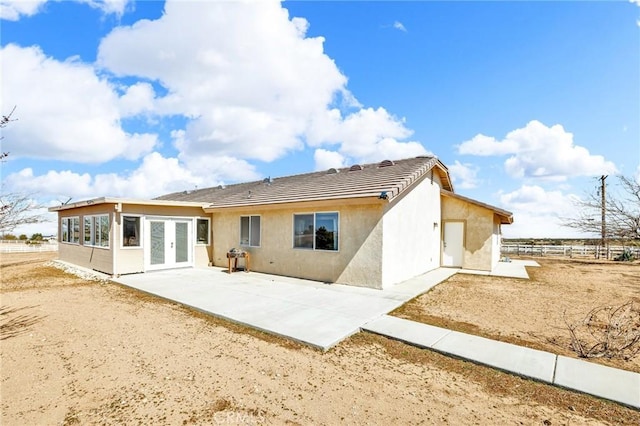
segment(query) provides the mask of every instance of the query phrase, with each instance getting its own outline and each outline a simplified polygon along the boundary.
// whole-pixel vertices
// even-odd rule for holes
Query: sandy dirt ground
[[[640,424],[640,413],[621,406],[521,378],[362,332],[325,353],[198,313],[181,306],[144,295],[115,284],[85,281],[46,265],[49,254],[1,254],[2,278],[0,327],[1,371],[1,425],[141,424],[179,425],[252,424],[330,425],[341,424],[454,424],[574,425],[609,424]]]
[[[570,336],[565,320],[571,325],[582,321],[590,310],[602,306],[619,306],[631,300],[635,309],[640,309],[640,263],[569,259],[535,258],[542,267],[527,267],[531,279],[527,280],[458,274],[397,310],[393,315],[454,329],[569,356],[577,356],[570,348]],[[591,361],[619,368],[640,372],[640,355],[629,360],[600,358],[592,358]]]

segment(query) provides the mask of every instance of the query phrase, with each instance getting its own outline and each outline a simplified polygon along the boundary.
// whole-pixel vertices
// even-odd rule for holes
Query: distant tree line
[[[10,241],[14,241],[37,242],[42,242],[46,240],[41,233],[33,233],[30,238],[25,234],[21,234],[17,236],[13,234],[9,233],[10,234],[5,234],[0,237],[1,240]]]

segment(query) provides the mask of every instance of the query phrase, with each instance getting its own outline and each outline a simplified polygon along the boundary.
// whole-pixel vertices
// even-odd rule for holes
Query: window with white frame
[[[210,220],[207,218],[198,218],[196,224],[196,240],[197,244],[205,245],[209,245],[209,239],[210,231],[209,233],[210,225]]]
[[[240,221],[240,245],[255,247],[259,247],[261,242],[261,216],[241,216]]]
[[[79,244],[80,238],[80,224],[79,217],[61,217],[61,222],[60,241],[70,243]]]
[[[137,216],[122,216],[122,243],[123,247],[141,247],[141,218]]]
[[[101,215],[84,216],[84,245],[88,246],[103,247],[109,247],[109,214]]]
[[[339,216],[337,212],[324,212],[320,213],[300,214],[294,214],[294,248],[303,248],[316,250],[337,251],[338,247]]]

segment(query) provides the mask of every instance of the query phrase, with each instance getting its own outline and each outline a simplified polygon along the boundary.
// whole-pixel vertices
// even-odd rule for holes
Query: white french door
[[[148,218],[145,222],[145,234],[146,238],[145,251],[145,264],[146,270],[163,269],[187,266],[192,266],[192,220],[173,218]]]

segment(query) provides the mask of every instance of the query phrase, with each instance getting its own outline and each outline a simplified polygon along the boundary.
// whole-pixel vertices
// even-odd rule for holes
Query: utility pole
[[[600,189],[601,195],[601,241],[602,251],[605,251],[605,257],[609,258],[608,257],[606,251],[606,193],[605,195],[606,187],[606,183],[605,181],[608,175],[603,175],[600,177],[601,183],[601,191]]]

